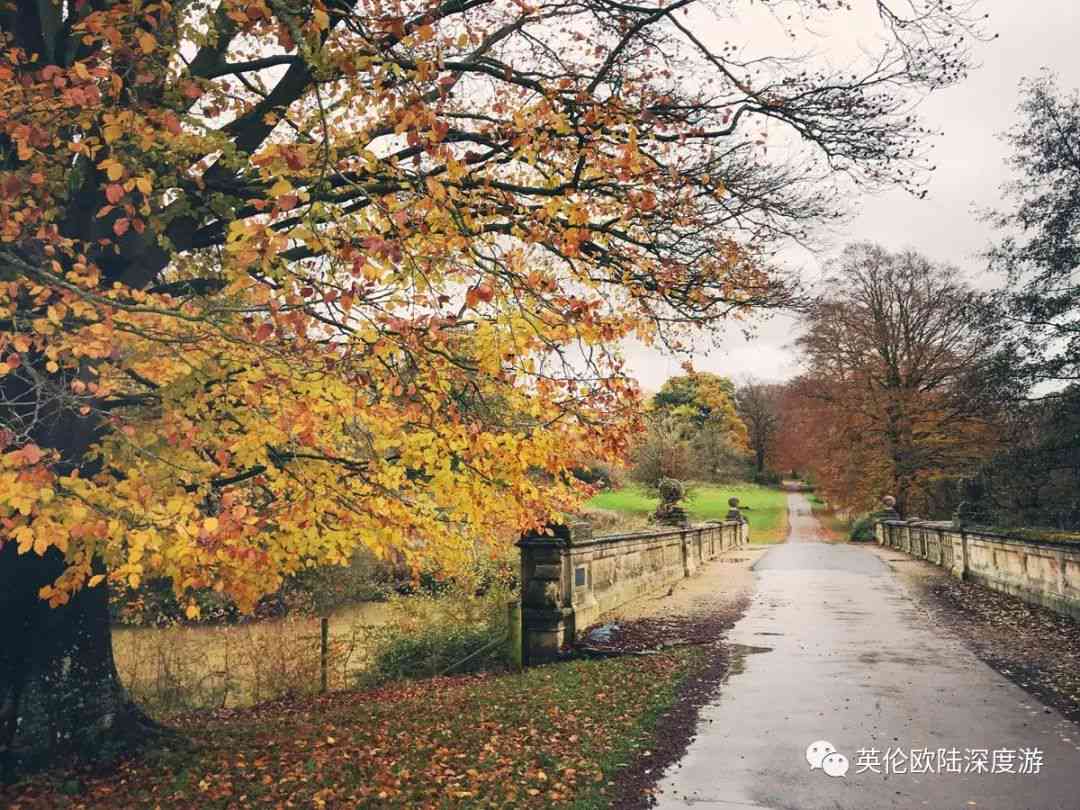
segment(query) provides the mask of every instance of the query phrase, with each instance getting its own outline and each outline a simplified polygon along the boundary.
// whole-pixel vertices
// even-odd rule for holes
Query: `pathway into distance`
[[[915,603],[890,569],[869,548],[818,542],[817,522],[804,495],[791,492],[787,501],[792,524],[788,542],[768,550],[755,565],[756,592],[751,607],[729,634],[729,642],[745,646],[728,679],[712,703],[702,710],[697,736],[683,760],[663,775],[659,808],[769,808],[773,810],[876,810],[883,808],[946,810],[1075,810],[1080,807],[1080,729],[992,670]],[[1041,749],[1042,761],[1039,774],[947,772],[971,767],[982,758],[966,749],[1017,751],[1013,766],[1020,770],[1021,749]],[[850,761],[847,776],[833,777],[807,764],[807,747],[819,740],[828,741]],[[926,767],[925,748],[934,752],[930,772],[886,774],[884,765],[888,749],[919,754],[919,769]],[[1006,766],[1008,751],[999,754],[998,770]],[[879,764],[868,751],[877,748]]]

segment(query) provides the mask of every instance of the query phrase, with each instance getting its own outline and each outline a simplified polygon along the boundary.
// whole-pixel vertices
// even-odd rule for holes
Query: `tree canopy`
[[[41,590],[54,606],[106,576],[133,584],[148,576],[167,575],[179,590],[213,586],[249,606],[287,573],[314,561],[343,561],[356,543],[454,560],[501,528],[539,525],[573,505],[578,493],[567,471],[576,458],[620,455],[635,422],[636,394],[613,347],[623,338],[652,339],[684,324],[707,325],[736,310],[785,300],[766,258],[771,245],[834,210],[827,169],[872,183],[904,180],[921,130],[908,114],[903,88],[936,88],[963,74],[971,5],[928,3],[908,16],[884,0],[877,3],[886,39],[861,73],[775,58],[742,62],[733,48],[711,46],[695,34],[688,0],[647,7],[605,2],[532,4],[488,1],[135,3],[89,0],[0,6],[0,372],[2,376],[0,520],[20,554],[61,553],[64,572]],[[817,158],[797,164],[764,159],[751,127],[756,119],[787,127],[809,144]],[[787,3],[810,18],[825,10]]]
[[[735,400],[738,414],[746,427],[748,443],[754,455],[756,474],[761,475],[765,472],[767,459],[776,454],[776,440],[780,430],[782,385],[770,384],[751,379],[739,386]]]
[[[1080,92],[1066,93],[1058,88],[1054,75],[1047,73],[1021,84],[1020,121],[1004,136],[1012,151],[1010,162],[1014,177],[1003,188],[1013,208],[990,215],[990,219],[1006,234],[989,253],[990,266],[1006,277],[1008,284],[997,298],[1004,319],[1014,327],[1005,348],[1006,373],[1019,383],[1019,394],[1040,394],[1080,380],[1080,286],[1076,277],[1080,263]],[[1032,393],[1032,386],[1042,386]]]
[[[994,389],[984,383],[998,336],[995,324],[987,322],[981,296],[964,284],[957,270],[909,251],[895,254],[871,243],[850,245],[831,269],[826,292],[810,310],[806,332],[797,340],[808,369],[796,386],[802,395],[827,406],[816,409],[815,442],[819,478],[831,500],[846,506],[869,507],[885,494],[894,494],[900,510],[926,507],[927,485],[936,477],[964,472],[991,452],[997,401]]]

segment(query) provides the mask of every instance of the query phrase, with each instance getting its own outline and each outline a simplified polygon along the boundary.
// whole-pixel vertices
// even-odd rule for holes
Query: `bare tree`
[[[759,475],[764,472],[767,459],[779,432],[780,424],[780,410],[778,401],[780,386],[767,384],[751,378],[736,391],[736,405],[740,416],[747,428],[749,446],[754,454],[755,470]]]

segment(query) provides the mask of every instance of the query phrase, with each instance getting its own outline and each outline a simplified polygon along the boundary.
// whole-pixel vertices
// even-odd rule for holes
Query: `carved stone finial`
[[[871,515],[871,518],[875,520],[900,520],[901,516],[896,509],[896,498],[890,495],[886,495],[881,498],[882,508]]]
[[[746,522],[746,519],[740,510],[740,498],[733,496],[728,499],[729,506],[730,508],[726,516],[727,520],[737,520],[741,522]]]
[[[675,526],[686,526],[689,522],[687,512],[678,504],[685,496],[685,488],[681,481],[671,478],[663,478],[658,486],[661,502],[654,513],[653,518],[655,522]]]
[[[658,488],[661,498],[664,503],[676,503],[682,500],[685,496],[685,488],[681,481],[671,478],[664,478],[659,483]]]

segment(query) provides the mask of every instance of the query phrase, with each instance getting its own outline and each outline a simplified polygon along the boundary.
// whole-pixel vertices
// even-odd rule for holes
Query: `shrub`
[[[585,483],[602,488],[607,489],[612,488],[612,474],[609,465],[599,464],[600,463],[576,468],[572,471],[575,478]]]
[[[868,516],[863,516],[854,521],[851,528],[850,537],[851,541],[873,541],[876,539],[875,530],[875,523],[873,519]]]
[[[375,630],[371,640],[375,651],[368,664],[358,677],[359,687],[374,687],[394,680],[432,677],[451,671],[455,673],[487,670],[501,666],[508,632],[508,604],[511,592],[495,584],[479,598],[452,586],[439,596],[416,595],[401,600],[402,615],[398,620]]]
[[[280,590],[261,599],[255,610],[255,617],[260,619],[285,616],[291,614],[324,615],[345,604],[386,599],[392,570],[366,549],[362,548],[356,551],[348,565],[312,567],[286,579]],[[185,607],[176,599],[170,582],[164,578],[145,582],[137,589],[125,588],[111,593],[110,604],[111,619],[116,624],[165,627],[179,623],[186,624]],[[209,588],[193,590],[189,595],[200,608],[200,624],[234,624],[247,620],[227,597]]]
[[[771,470],[766,470],[754,473],[754,483],[765,486],[780,486],[783,477],[778,472]]]

